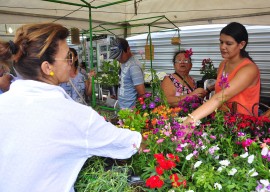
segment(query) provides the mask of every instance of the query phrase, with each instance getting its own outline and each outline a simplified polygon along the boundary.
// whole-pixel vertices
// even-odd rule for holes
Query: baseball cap
[[[125,39],[121,38],[116,38],[118,39],[115,39],[112,43],[110,47],[110,54],[109,58],[112,59],[116,59],[118,60],[121,56],[124,50],[126,52],[128,46],[129,48],[129,45],[127,41]]]

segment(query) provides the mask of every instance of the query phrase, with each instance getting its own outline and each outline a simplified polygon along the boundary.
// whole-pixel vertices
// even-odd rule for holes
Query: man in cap
[[[125,39],[121,38],[117,38],[112,44],[110,50],[110,58],[118,60],[121,64],[120,82],[120,86],[118,90],[118,100],[120,108],[130,108],[134,107],[136,103],[137,97],[145,95],[144,76],[141,64],[138,59],[135,58],[131,52],[130,49],[128,42]]]

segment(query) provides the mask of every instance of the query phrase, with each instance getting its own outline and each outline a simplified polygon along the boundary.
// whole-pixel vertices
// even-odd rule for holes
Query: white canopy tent
[[[85,7],[88,2],[91,6],[91,14],[93,27],[97,26],[105,22],[116,22],[133,20],[150,17],[164,15],[177,26],[183,26],[203,24],[215,24],[228,23],[232,21],[237,21],[244,24],[255,25],[270,25],[270,0],[229,0],[225,1],[215,0],[208,0],[204,1],[194,0],[127,0],[127,2],[102,7],[103,5],[118,2],[121,0],[51,0],[60,2],[72,4],[72,5],[56,3],[40,0],[0,0],[0,39],[14,37],[7,31],[10,27],[14,32],[20,24],[40,22],[55,22],[63,24],[68,28],[76,27],[82,30],[89,30],[89,8]],[[144,26],[140,27],[132,27],[129,32],[130,34],[134,33],[145,32],[147,31]],[[154,24],[172,27],[171,24],[166,20],[161,20]],[[147,25],[149,21],[140,20],[136,23],[144,23]],[[117,31],[118,35],[123,34],[123,31]]]

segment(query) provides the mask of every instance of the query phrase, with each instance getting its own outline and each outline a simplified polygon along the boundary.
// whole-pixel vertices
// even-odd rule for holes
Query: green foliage
[[[123,109],[118,112],[118,115],[119,119],[122,119],[124,124],[124,128],[128,128],[132,130],[137,130],[135,131],[141,132],[141,131],[145,126],[145,122],[147,119],[147,117],[142,115],[139,113],[133,113],[135,112],[131,109]]]
[[[75,184],[75,190],[78,192],[105,192],[103,191],[110,192],[117,192],[121,191],[130,192],[134,191],[134,188],[131,187],[128,182],[128,179],[130,167],[126,165],[124,166],[114,166],[110,169],[109,170],[105,170],[106,163],[105,165],[104,160],[104,159],[97,157],[90,157],[92,158],[88,159],[80,173]]]
[[[216,79],[217,77],[217,70],[214,66],[212,61],[209,57],[208,59],[204,59],[202,62],[202,68],[200,70],[200,74],[201,74],[205,75],[203,77],[206,79]]]
[[[120,65],[117,60],[113,60],[113,62],[109,61],[103,61],[103,62],[100,68],[101,68],[101,72],[98,72],[96,76],[97,82],[104,86],[111,86],[118,85],[119,83],[119,74]]]

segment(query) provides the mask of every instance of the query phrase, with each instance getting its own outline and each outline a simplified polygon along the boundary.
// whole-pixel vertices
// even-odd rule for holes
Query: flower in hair
[[[190,50],[186,50],[185,57],[186,58],[190,58],[193,54],[192,48],[188,49]]]

